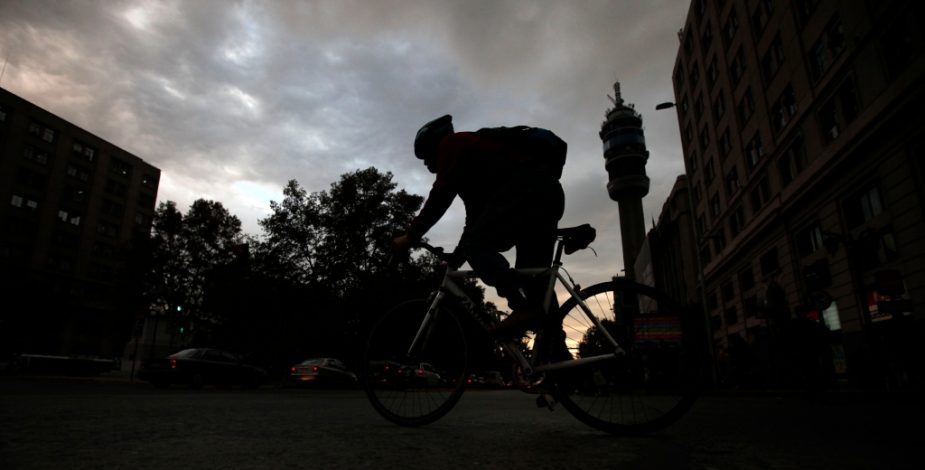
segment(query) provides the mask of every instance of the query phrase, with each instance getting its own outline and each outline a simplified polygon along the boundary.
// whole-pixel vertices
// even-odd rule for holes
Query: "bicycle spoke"
[[[466,366],[466,342],[459,324],[449,311],[436,311],[427,325],[421,324],[430,305],[423,300],[402,303],[386,315],[373,331],[368,342],[364,362],[364,384],[367,395],[376,410],[388,419],[401,425],[416,426],[426,424],[435,420],[447,413],[457,402],[463,391]]]
[[[680,324],[683,311],[654,289],[626,281],[595,285],[581,291],[581,299],[598,321],[593,323],[574,298],[563,305],[563,329],[566,333],[566,345],[576,351],[575,357],[591,357],[613,351],[608,335],[619,344],[623,352],[616,358],[566,370],[558,377],[557,392],[564,407],[587,424],[612,433],[631,434],[646,432],[663,427],[679,417],[693,403],[695,371],[685,370],[687,350]],[[598,331],[602,326],[607,332]]]

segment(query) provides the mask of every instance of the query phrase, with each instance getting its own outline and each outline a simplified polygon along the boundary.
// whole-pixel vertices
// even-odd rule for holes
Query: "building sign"
[[[874,323],[891,319],[897,316],[907,316],[912,314],[912,305],[910,300],[901,295],[886,295],[877,290],[872,289],[867,292],[867,304],[871,322]]]
[[[634,324],[635,340],[638,342],[655,342],[680,344],[682,338],[681,323],[680,319],[676,317],[640,316],[634,319]]]

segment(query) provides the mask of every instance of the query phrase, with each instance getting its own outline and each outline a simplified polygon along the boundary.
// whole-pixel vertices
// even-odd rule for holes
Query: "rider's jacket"
[[[484,211],[492,202],[492,198],[526,162],[527,156],[513,152],[488,139],[471,132],[460,132],[446,136],[439,144],[435,164],[436,178],[422,210],[412,222],[407,232],[410,237],[418,240],[439,220],[448,209],[457,195],[462,199],[466,210],[466,222],[472,220]]]

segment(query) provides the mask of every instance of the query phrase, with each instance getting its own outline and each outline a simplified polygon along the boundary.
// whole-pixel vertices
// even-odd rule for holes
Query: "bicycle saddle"
[[[583,224],[575,227],[561,228],[557,229],[557,236],[561,238],[565,253],[569,255],[577,251],[587,248],[596,238],[596,230],[589,224]]]

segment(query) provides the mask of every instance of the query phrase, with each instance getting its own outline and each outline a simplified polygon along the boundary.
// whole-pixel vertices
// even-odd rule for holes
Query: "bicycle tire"
[[[468,363],[468,344],[462,328],[457,318],[444,307],[438,307],[432,326],[421,348],[409,355],[408,350],[418,332],[430,304],[424,298],[401,303],[385,314],[371,332],[365,349],[362,372],[364,389],[369,400],[377,412],[390,421],[403,426],[421,426],[433,422],[447,414],[458,402],[464,390]]]
[[[625,351],[625,356],[564,370],[552,377],[554,395],[567,411],[584,423],[599,430],[618,435],[637,435],[649,433],[667,427],[688,411],[695,401],[699,390],[695,343],[689,324],[692,319],[677,303],[655,289],[629,280],[616,278],[612,281],[594,285],[580,291],[580,296]],[[610,347],[605,348],[601,342],[602,336],[584,314],[575,298],[570,298],[559,310],[566,346],[573,357],[587,357],[613,351]]]

